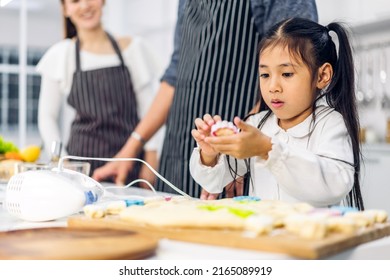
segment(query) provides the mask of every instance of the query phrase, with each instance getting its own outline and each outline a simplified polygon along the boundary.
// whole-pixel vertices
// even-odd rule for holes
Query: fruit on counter
[[[32,162],[37,161],[39,157],[41,152],[41,148],[39,146],[35,145],[30,145],[25,148],[21,150],[19,150],[17,146],[10,141],[5,141],[0,135],[0,157],[1,159],[10,160],[16,160],[28,162]]]
[[[20,151],[19,153],[23,160],[23,161],[28,162],[33,162],[37,160],[39,158],[41,151],[40,147],[35,145],[30,145]]]
[[[7,152],[4,154],[4,158],[7,159],[22,160],[23,160],[23,158],[20,153],[21,152],[13,151],[9,151],[11,152]]]

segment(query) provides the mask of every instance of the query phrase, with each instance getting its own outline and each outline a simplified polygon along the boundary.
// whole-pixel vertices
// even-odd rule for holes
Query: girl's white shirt
[[[75,111],[66,101],[71,89],[73,77],[75,70],[75,42],[70,39],[64,39],[51,47],[44,55],[35,69],[41,74],[41,86],[39,102],[38,121],[38,126],[45,148],[45,152],[49,156],[52,141],[56,141],[60,140],[65,144],[68,142],[71,124],[75,116]],[[157,92],[160,77],[163,71],[161,64],[155,53],[145,41],[138,37],[133,37],[131,42],[127,48],[122,51],[122,55],[125,63],[129,70],[133,84],[137,101],[137,107],[139,118],[142,119],[147,112]],[[80,51],[81,67],[82,71],[92,70],[102,68],[120,65],[120,61],[117,53],[109,54],[96,54],[84,51]],[[145,144],[145,150],[150,151],[154,150],[161,151],[162,145],[163,132],[164,128],[162,128]],[[62,155],[66,154],[64,149]]]
[[[261,130],[265,134],[271,137],[272,147],[267,160],[257,157],[251,158],[250,165],[252,180],[250,187],[250,195],[257,196],[264,200],[279,200],[289,202],[306,202],[311,204],[315,207],[323,207],[340,204],[352,188],[354,181],[353,153],[351,141],[341,114],[326,106],[321,105],[316,111],[316,120],[313,128],[311,115],[304,121],[296,126],[285,131],[278,126],[278,121],[274,113],[269,117]],[[190,168],[193,178],[206,190],[211,193],[221,193],[224,187],[233,180],[225,155],[219,156],[218,162],[213,168],[203,165],[200,158],[199,148],[195,148],[190,159]],[[262,112],[250,117],[246,122],[256,127],[266,112]],[[247,169],[243,160],[238,160],[238,174],[244,175]],[[230,157],[231,166],[234,166],[234,159]]]

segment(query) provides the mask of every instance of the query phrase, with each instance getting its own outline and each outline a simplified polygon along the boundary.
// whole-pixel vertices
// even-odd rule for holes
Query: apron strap
[[[76,72],[80,72],[81,71],[80,62],[80,41],[78,37],[76,39],[75,47],[76,63]]]
[[[125,66],[123,58],[119,47],[117,43],[113,37],[107,32],[106,33],[114,49],[120,60],[122,68],[123,67]],[[81,71],[80,60],[80,41],[78,37],[77,36],[75,46],[76,64],[76,72],[80,72]]]
[[[106,33],[111,42],[113,47],[119,58],[121,62],[121,66],[125,66],[123,58],[119,47],[115,39],[107,32]]]

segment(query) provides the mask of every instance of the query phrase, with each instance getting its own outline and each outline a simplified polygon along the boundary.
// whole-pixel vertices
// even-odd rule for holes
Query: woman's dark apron
[[[160,173],[168,180],[191,196],[199,197],[201,188],[193,180],[189,171],[189,159],[196,144],[191,135],[195,118],[201,117],[206,113],[221,115],[223,119],[230,121],[236,116],[243,118],[252,108],[259,96],[257,74],[258,70],[257,55],[258,34],[251,14],[250,1],[236,0],[191,0],[186,3],[183,25],[181,31],[181,48],[177,81],[173,102],[167,121],[166,132],[160,163]],[[156,187],[160,191],[173,192],[170,187],[159,180]]]
[[[82,71],[80,65],[80,42],[77,38],[76,45],[76,70],[73,76],[73,84],[68,98],[68,102],[76,111],[76,116],[72,124],[70,138],[67,147],[67,151],[69,155],[89,157],[104,157],[111,158],[122,148],[139,121],[137,110],[137,103],[129,71],[125,64],[119,48],[115,40],[107,33],[114,49],[120,60],[120,65],[111,67],[87,71]],[[91,175],[96,168],[106,163],[101,161],[90,161],[91,165]]]

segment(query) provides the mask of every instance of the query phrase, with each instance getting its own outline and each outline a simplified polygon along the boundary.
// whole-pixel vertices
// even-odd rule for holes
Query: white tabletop
[[[288,255],[249,250],[237,249],[226,247],[215,246],[198,244],[165,239],[161,239],[155,255],[149,258],[153,260],[173,260],[177,259],[186,260],[232,260],[249,259],[253,260],[260,259],[272,260],[277,259],[296,259]],[[342,259],[346,260],[350,259],[352,260],[361,259],[366,260],[370,259],[385,260],[390,260],[390,237],[386,237],[360,245],[336,255],[331,256],[329,259],[333,259],[338,260]],[[0,231],[7,231],[32,228],[53,227],[65,227],[67,218],[64,218],[48,222],[30,222],[24,221],[12,216],[1,207],[0,212]],[[125,191],[128,195],[152,196],[154,194],[150,191],[135,188],[131,188]],[[4,199],[5,185],[0,185],[0,204]]]

